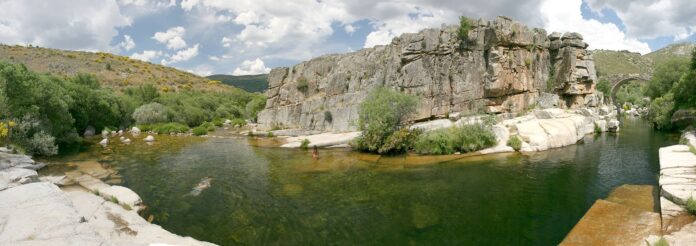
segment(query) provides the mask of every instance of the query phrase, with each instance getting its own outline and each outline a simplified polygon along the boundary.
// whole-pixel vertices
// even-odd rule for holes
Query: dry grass
[[[71,76],[81,73],[87,73],[94,74],[105,86],[117,89],[130,86],[136,86],[146,84],[153,84],[163,91],[195,90],[212,91],[224,91],[232,88],[196,75],[169,67],[102,52],[92,52],[70,51],[36,47],[0,45],[0,60],[5,60],[12,63],[22,63],[32,70],[39,72],[56,74],[60,76]]]

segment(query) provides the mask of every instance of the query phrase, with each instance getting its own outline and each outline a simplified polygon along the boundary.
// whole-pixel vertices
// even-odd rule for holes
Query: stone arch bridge
[[[637,81],[642,82],[646,82],[650,80],[652,76],[651,74],[618,74],[614,75],[608,76],[601,78],[610,82],[611,89],[610,90],[610,95],[613,103],[616,93],[621,86],[630,82]]]
[[[610,97],[612,103],[616,102],[616,94],[619,88],[624,85],[630,82],[636,81],[641,82],[648,82],[652,78],[651,74],[641,73],[643,74],[619,74],[603,77],[602,79],[610,82]],[[617,108],[617,112],[620,113],[621,111],[621,105],[615,105]]]

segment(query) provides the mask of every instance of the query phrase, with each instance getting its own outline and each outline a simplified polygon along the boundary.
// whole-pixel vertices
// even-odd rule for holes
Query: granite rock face
[[[266,109],[259,113],[258,120],[262,128],[284,127],[311,130],[340,132],[356,130],[359,106],[371,90],[382,86],[418,96],[420,100],[418,112],[410,120],[417,121],[434,118],[445,118],[449,115],[459,113],[476,113],[515,114],[521,112],[536,104],[541,92],[547,90],[547,81],[552,79],[558,83],[552,90],[559,95],[557,104],[544,98],[544,103],[565,108],[585,106],[585,98],[593,93],[596,74],[590,52],[585,49],[587,45],[578,33],[554,34],[547,36],[546,30],[527,27],[506,17],[499,17],[493,21],[476,20],[464,41],[457,36],[459,26],[453,25],[423,30],[417,33],[404,34],[394,39],[391,44],[369,48],[346,54],[325,55],[296,65],[291,68],[275,68],[269,73]]]

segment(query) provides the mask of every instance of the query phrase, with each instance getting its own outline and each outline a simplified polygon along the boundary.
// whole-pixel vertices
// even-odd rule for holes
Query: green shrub
[[[309,147],[310,141],[307,139],[303,139],[301,142],[300,148],[304,150],[307,150]]]
[[[522,142],[518,136],[516,135],[512,136],[511,136],[507,142],[507,145],[511,147],[516,151],[518,151],[520,150],[522,146]]]
[[[601,79],[596,85],[596,89],[604,93],[604,95],[608,95],[610,94],[611,86],[609,81],[605,79]]]
[[[422,154],[440,155],[441,154],[452,154],[456,152],[462,152],[464,153],[476,151],[489,147],[494,146],[497,142],[495,135],[491,129],[487,126],[482,124],[474,124],[472,125],[466,125],[462,126],[436,130],[420,135],[414,145],[414,149],[417,153]]]
[[[416,141],[414,145],[414,149],[418,154],[437,155],[452,154],[456,152],[456,146],[455,139],[452,134],[451,129],[441,129],[422,134]]]
[[[327,122],[332,123],[333,119],[332,114],[330,111],[324,111],[324,120]]]
[[[214,126],[219,127],[223,126],[224,122],[224,120],[219,118],[217,118],[212,121],[212,122]]]
[[[687,211],[693,215],[696,215],[696,200],[693,199],[693,197],[689,197],[689,198],[686,203],[686,207]]]
[[[602,130],[599,125],[595,122],[594,125],[594,132],[598,134],[602,133]]]
[[[468,33],[472,28],[473,26],[470,19],[464,16],[460,16],[460,25],[458,30],[457,35],[460,40],[465,43],[469,41]]]
[[[418,130],[412,131],[406,128],[403,128],[398,131],[394,132],[393,134],[389,135],[383,144],[377,151],[380,154],[395,154],[404,153],[413,147],[420,133]]]
[[[17,121],[14,127],[10,128],[12,133],[10,141],[20,151],[30,155],[52,156],[58,153],[58,147],[55,142],[55,138],[47,133],[41,128],[39,120],[28,115]]]
[[[156,103],[151,103],[143,105],[139,107],[134,111],[132,116],[136,123],[137,124],[151,124],[167,122],[168,120],[167,114],[167,110],[164,105],[154,102]]]
[[[379,88],[372,91],[364,101],[360,104],[358,125],[363,134],[352,143],[355,148],[362,151],[373,152],[379,152],[379,149],[384,145],[387,138],[395,132],[399,130],[406,119],[416,111],[417,101],[416,97],[392,90],[384,88]]]
[[[669,246],[669,244],[665,238],[664,237],[660,237],[660,239],[654,244],[651,246]]]
[[[671,129],[671,117],[675,109],[675,104],[672,92],[667,94],[652,101],[649,108],[648,118],[658,130],[667,130]]]
[[[208,131],[214,131],[215,129],[215,125],[213,123],[209,122],[204,122],[198,127],[201,127],[207,130]]]
[[[236,118],[231,120],[232,123],[230,124],[233,126],[239,125],[241,127],[246,125],[246,121],[243,119]]]
[[[142,131],[151,131],[155,132],[159,134],[182,133],[188,132],[189,128],[189,127],[180,123],[158,123],[160,124],[138,125],[138,128]]]
[[[494,146],[497,142],[495,135],[492,130],[488,127],[483,125],[478,124],[466,125],[456,128],[457,139],[456,143],[460,151],[465,153],[470,152],[477,151],[489,147]]]
[[[196,136],[206,135],[208,132],[208,130],[204,127],[199,126],[192,129],[192,134]]]
[[[274,137],[274,134],[273,133],[269,131],[266,136],[267,137]]]
[[[306,93],[309,87],[309,84],[306,78],[302,77],[297,80],[297,84],[296,86],[297,90],[302,92],[305,93]]]

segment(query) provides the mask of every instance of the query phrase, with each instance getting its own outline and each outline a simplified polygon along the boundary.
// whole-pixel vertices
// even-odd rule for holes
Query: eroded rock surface
[[[583,106],[598,106],[600,99],[593,97],[596,74],[592,57],[580,35],[576,33],[546,35],[546,30],[527,27],[506,17],[499,17],[493,21],[474,20],[473,27],[468,33],[468,39],[463,41],[457,36],[458,26],[454,25],[428,29],[415,33],[404,34],[396,38],[388,45],[365,49],[351,53],[322,56],[296,65],[291,68],[276,68],[270,72],[266,108],[257,116],[262,128],[278,127],[337,132],[355,131],[359,106],[371,90],[383,86],[418,96],[420,100],[418,112],[411,120],[417,121],[434,118],[442,118],[459,113],[475,113],[514,114],[523,112],[537,103],[541,93],[547,89],[547,80],[555,83],[550,87],[555,94],[543,96],[541,103],[546,107],[573,108]],[[325,119],[330,114],[331,120]]]

